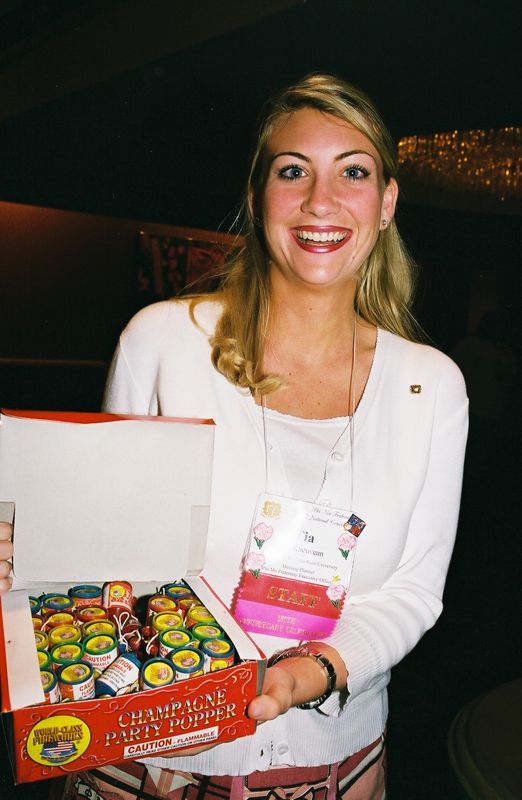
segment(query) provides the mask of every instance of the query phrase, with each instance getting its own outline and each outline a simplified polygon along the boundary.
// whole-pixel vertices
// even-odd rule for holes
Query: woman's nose
[[[304,213],[310,213],[316,216],[326,216],[335,213],[339,210],[339,204],[334,187],[331,181],[327,179],[316,178],[309,186],[308,192],[302,202],[301,209]]]

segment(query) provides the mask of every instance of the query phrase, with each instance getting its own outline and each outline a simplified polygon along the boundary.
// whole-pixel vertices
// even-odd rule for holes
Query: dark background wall
[[[0,213],[0,405],[96,408],[107,363],[119,330],[133,310],[136,298],[135,233],[146,224],[228,230],[235,216],[259,105],[269,94],[311,70],[332,70],[365,89],[376,101],[395,136],[457,129],[490,128],[520,124],[520,60],[519,3],[514,0],[441,0],[421,4],[412,0],[312,0],[295,2],[144,0],[5,0],[0,10]],[[508,347],[509,363],[518,364],[518,377],[510,376],[504,414],[491,422],[477,419],[472,398],[472,425],[459,534],[441,622],[393,672],[389,742],[391,800],[456,800],[461,796],[447,759],[446,736],[452,717],[466,701],[519,674],[515,632],[518,628],[516,580],[520,465],[520,216],[492,202],[479,214],[472,196],[456,205],[425,194],[421,201],[405,186],[398,212],[400,229],[420,265],[418,314],[432,340],[448,352],[492,309],[503,319],[502,347]],[[0,794],[4,800],[38,800],[46,795],[46,786],[13,787],[4,756],[0,773]]]
[[[113,0],[82,2],[10,0],[3,15],[0,8],[0,95],[0,200],[151,222],[227,231],[235,217],[260,103],[275,90],[311,70],[334,70],[372,95],[396,137],[417,133],[514,125],[520,121],[518,5],[514,0],[444,0],[420,5],[412,0],[301,0],[245,3],[235,0],[220,3],[218,14],[212,2]],[[520,294],[516,292],[520,238],[520,216],[507,216],[501,202],[485,204],[488,213],[470,213],[476,200],[471,193],[456,206],[427,192],[419,206],[416,195],[404,184],[399,211],[401,230],[423,269],[418,312],[433,340],[449,349],[477,316],[468,308],[477,274],[496,272],[497,293],[489,303],[506,303],[510,318],[520,313]],[[41,251],[45,264],[31,260],[32,268],[41,272],[39,280],[54,284],[47,267],[53,250]],[[8,355],[16,329],[0,328],[0,353]],[[65,285],[54,287],[61,305],[75,285],[70,275]],[[106,277],[107,306],[114,302],[110,291],[117,274]],[[133,289],[129,284],[120,288],[123,295]],[[6,260],[0,270],[12,270]]]
[[[260,104],[273,92],[311,70],[332,70],[365,89],[377,104],[395,136],[458,129],[502,127],[520,122],[518,8],[517,0],[441,0],[420,4],[412,0],[312,0],[288,3],[285,10],[231,30],[189,47],[191,33],[229,16],[240,26],[240,9],[269,7],[275,3],[224,0],[216,13],[213,3],[197,2],[122,0],[110,3],[69,3],[69,7],[103,6],[109,9],[90,20],[58,16],[32,50],[22,37],[17,50],[8,49],[0,75],[0,88],[6,101],[0,111],[0,193],[3,199],[61,208],[213,229],[226,225],[233,215],[242,185],[251,138]],[[29,25],[28,7],[53,7],[51,2],[16,3],[20,24]],[[18,97],[35,95],[29,108]],[[123,26],[132,17],[133,29]]]

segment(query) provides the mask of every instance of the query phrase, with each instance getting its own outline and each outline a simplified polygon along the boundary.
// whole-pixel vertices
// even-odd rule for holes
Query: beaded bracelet
[[[337,681],[337,677],[335,669],[329,659],[318,650],[310,646],[303,645],[274,653],[267,662],[270,667],[287,658],[296,657],[309,657],[315,660],[324,671],[327,682],[327,686],[325,692],[319,697],[314,700],[297,705],[297,708],[306,710],[318,708],[332,693],[336,686]]]

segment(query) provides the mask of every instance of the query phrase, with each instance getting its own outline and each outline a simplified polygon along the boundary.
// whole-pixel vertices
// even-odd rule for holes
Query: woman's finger
[[[13,553],[12,536],[13,529],[10,523],[0,522],[0,564],[12,558]],[[2,571],[0,574],[0,578],[6,577]],[[5,565],[8,567],[6,575],[8,574],[10,569],[10,565]]]
[[[4,562],[12,558],[13,552],[13,544],[9,539],[4,541],[0,541],[0,562]]]
[[[12,524],[5,522],[0,522],[0,540],[8,540],[12,539],[13,529]]]
[[[254,698],[248,706],[247,713],[249,717],[258,721],[262,722],[274,719],[281,714],[286,712],[289,708],[291,704],[291,696],[285,687],[272,687],[269,693],[260,695]]]
[[[8,561],[4,560],[0,560],[0,580],[4,579],[8,577],[11,571],[11,565]]]
[[[13,532],[13,526],[6,522],[0,522],[0,594],[7,591],[11,588],[12,580],[9,576],[11,569],[11,565],[8,560],[12,558],[13,552],[12,536]]]

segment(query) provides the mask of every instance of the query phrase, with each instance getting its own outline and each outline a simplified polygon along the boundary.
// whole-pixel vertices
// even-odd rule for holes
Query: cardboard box
[[[246,717],[245,708],[260,689],[265,667],[264,656],[199,574],[203,565],[207,531],[214,427],[211,421],[21,412],[3,412],[0,429],[0,519],[14,522],[14,590],[0,597],[0,669],[3,725],[17,783],[45,779],[120,761],[175,753],[185,748],[228,741],[255,732],[255,723]],[[112,698],[44,705],[36,653],[28,596],[63,591],[77,583],[101,583],[108,580],[130,580],[136,596],[153,593],[159,585],[183,577],[234,642],[241,664],[158,689]]]

